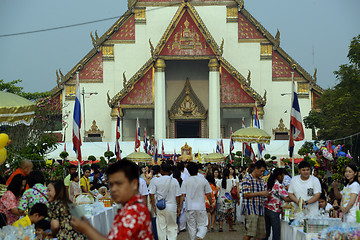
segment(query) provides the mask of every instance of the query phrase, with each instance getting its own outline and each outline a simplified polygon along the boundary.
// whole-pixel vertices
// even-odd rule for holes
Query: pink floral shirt
[[[0,212],[5,214],[7,219],[7,225],[11,225],[20,218],[16,215],[11,212],[11,209],[16,208],[19,206],[20,198],[17,198],[11,191],[7,191],[2,197],[0,200]]]
[[[152,231],[151,218],[147,206],[143,203],[141,195],[137,195],[132,197],[118,213],[115,217],[112,228],[108,236],[109,240],[121,239],[122,240],[153,240],[153,235]]]
[[[277,212],[279,213],[281,210],[282,202],[281,198],[286,197],[288,197],[288,194],[283,185],[278,182],[278,180],[275,180],[275,182],[271,192],[271,196],[264,201],[264,207],[272,211]]]

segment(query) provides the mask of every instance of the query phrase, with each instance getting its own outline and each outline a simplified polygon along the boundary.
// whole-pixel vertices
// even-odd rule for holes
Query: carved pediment
[[[85,134],[88,138],[90,134],[91,135],[99,135],[99,137],[103,137],[103,135],[104,131],[99,129],[97,125],[95,120],[93,120],[91,128],[87,131],[85,131]]]
[[[289,129],[287,129],[283,122],[283,119],[281,118],[277,128],[273,129],[272,128],[273,134],[278,133],[290,133]]]
[[[187,79],[184,88],[174,103],[169,111],[169,118],[173,120],[174,119],[206,119],[207,115],[207,111],[192,89],[189,79]]]

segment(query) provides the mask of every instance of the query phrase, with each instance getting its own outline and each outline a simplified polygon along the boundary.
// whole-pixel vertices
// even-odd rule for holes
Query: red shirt
[[[118,213],[115,217],[112,228],[108,236],[109,240],[121,239],[122,240],[154,240],[152,230],[151,219],[150,214],[147,207],[143,202],[141,195],[137,195],[132,197]]]

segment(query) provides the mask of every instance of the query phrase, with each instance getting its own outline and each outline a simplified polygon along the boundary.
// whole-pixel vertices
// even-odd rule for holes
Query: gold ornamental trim
[[[125,158],[131,161],[138,162],[151,162],[152,160],[152,156],[150,156],[150,155],[143,152],[134,152],[130,154]]]
[[[185,85],[183,89],[173,104],[169,111],[169,120],[191,119],[200,119],[202,120],[207,118],[207,111],[193,90],[190,83],[189,79],[186,79]]]
[[[185,12],[186,11],[188,11],[191,17],[194,21],[195,23],[201,31],[206,41],[216,56],[220,56],[223,54],[222,53],[219,47],[209,31],[196,10],[195,9],[190,2],[186,1],[182,2],[178,9],[167,28],[165,32],[162,36],[160,40],[155,49],[153,57],[157,58],[159,56],[166,43],[167,42],[174,31],[176,26]]]
[[[209,67],[209,71],[219,71],[219,65],[220,67],[218,60],[215,58],[211,58],[213,59],[210,59],[208,66]]]
[[[156,60],[154,67],[155,67],[155,71],[158,72],[165,72],[166,65],[164,60],[159,58],[159,59]]]
[[[219,162],[223,162],[224,160],[224,155],[223,155],[219,153],[210,153],[212,154],[208,154],[204,156],[202,156],[202,157],[205,162],[213,162],[211,163]]]
[[[275,135],[275,133],[289,133],[290,135],[290,130],[286,128],[286,127],[284,123],[282,117],[279,121],[279,122],[278,126],[274,129],[272,129],[273,135]]]

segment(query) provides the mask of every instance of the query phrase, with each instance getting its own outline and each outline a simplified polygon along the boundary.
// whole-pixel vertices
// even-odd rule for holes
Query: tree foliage
[[[4,80],[0,79],[0,91],[3,91],[12,93],[23,97],[29,100],[30,100],[34,101],[43,98],[48,97],[52,94],[49,92],[34,92],[36,93],[25,92],[23,91],[23,87],[19,86],[16,86],[22,82],[22,80],[18,79],[19,80],[14,80],[10,82],[5,82]]]
[[[310,112],[309,116],[304,118],[304,123],[306,128],[319,128],[319,139],[333,139],[345,137],[355,133],[360,132],[360,124],[359,126],[360,113],[360,35],[353,38],[350,45],[348,54],[349,64],[344,64],[340,66],[338,71],[333,72],[336,76],[338,83],[335,87],[326,90],[318,101],[319,111],[314,110]]]

